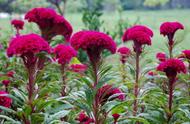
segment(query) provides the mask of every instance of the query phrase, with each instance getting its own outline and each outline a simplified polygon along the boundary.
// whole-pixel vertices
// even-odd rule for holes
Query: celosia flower
[[[5,74],[9,77],[12,77],[13,79],[15,72],[16,71],[9,71]]]
[[[181,23],[177,22],[165,22],[161,24],[160,29],[160,34],[161,34],[168,37],[169,41],[169,45],[173,45],[173,41],[174,43],[173,39],[175,32],[180,29],[184,29],[184,27]]]
[[[9,80],[3,80],[2,83],[4,85],[7,87],[11,81]]]
[[[120,116],[120,114],[114,113],[116,114],[112,114],[112,116],[114,119],[114,123],[116,123]]]
[[[113,100],[117,98],[118,99],[122,101],[125,100],[125,96],[122,91],[118,88],[116,88],[111,85],[105,84],[107,85],[105,85],[99,89],[98,90],[96,96],[96,103],[102,105],[107,101],[109,100],[107,99],[112,100]],[[115,95],[115,97],[112,96]],[[110,98],[112,99],[109,99]]]
[[[33,8],[33,9],[27,12],[25,16],[25,20],[26,18],[29,22],[33,22],[36,23],[39,27],[41,31],[43,37],[47,40],[51,40],[54,36],[59,35],[60,35],[64,36],[67,41],[69,41],[71,35],[73,30],[72,27],[68,21],[63,17],[57,14],[53,9],[47,8]]]
[[[7,107],[5,108],[10,108],[11,107],[12,99],[7,96],[5,96],[9,94],[4,91],[0,91],[0,106]],[[2,111],[0,108],[0,113]]]
[[[126,30],[122,38],[124,42],[125,41],[133,40],[134,42],[134,51],[137,52],[137,51],[141,53],[142,51],[142,45],[151,45],[151,37],[153,36],[153,32],[148,27],[140,25],[136,25]]]
[[[81,124],[89,124],[94,122],[94,120],[86,115],[83,111],[81,113],[80,111],[79,117],[77,119],[80,123]]]
[[[167,58],[165,53],[159,52],[156,54],[156,58],[161,62],[166,61]]]
[[[149,76],[155,76],[156,74],[156,72],[150,71],[148,73]]]
[[[178,73],[182,73],[180,72],[185,73],[186,73],[186,68],[184,64],[181,60],[177,59],[169,59],[165,61],[160,63],[157,68],[158,72],[159,71],[165,72],[168,78],[175,78],[177,74]]]
[[[183,53],[182,57],[187,59],[190,60],[190,50],[185,50],[181,52]]]
[[[25,65],[29,67],[30,66],[36,62],[37,57],[34,55],[43,51],[50,53],[50,46],[48,44],[43,38],[36,34],[26,34],[28,35],[24,35],[16,37],[11,39],[9,46],[7,49],[7,54],[10,58],[11,57],[14,55],[20,56],[23,60]]]
[[[126,62],[126,58],[131,54],[131,50],[129,48],[125,47],[120,47],[117,51],[121,56],[120,61],[124,64]]]
[[[60,64],[64,64],[62,65],[67,64],[71,61],[72,58],[77,56],[77,52],[70,46],[68,46],[63,44],[59,44],[54,48],[54,52],[56,56],[56,59],[58,59],[58,63]]]
[[[71,65],[70,66],[70,67],[72,71],[82,73],[86,71],[87,69],[87,65],[81,64],[73,64]]]
[[[24,21],[15,19],[11,21],[11,25],[12,25],[18,30],[22,30],[24,25]]]
[[[72,36],[70,43],[71,41],[71,44],[76,50],[81,49],[82,49],[88,52],[87,53],[91,62],[97,62],[99,61],[101,57],[100,56],[101,52],[105,49],[109,50],[113,55],[116,51],[116,44],[111,37],[110,37],[106,34],[100,32],[94,31],[81,31],[76,33]]]

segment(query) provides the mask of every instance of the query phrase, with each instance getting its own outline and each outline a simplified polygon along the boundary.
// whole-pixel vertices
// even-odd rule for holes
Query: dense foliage
[[[24,34],[20,31],[24,28],[30,28],[21,20],[13,20],[9,23],[14,27],[15,33],[2,43],[0,50],[0,82],[0,123],[7,124],[59,124],[63,123],[78,124],[139,124],[188,124],[190,121],[190,86],[189,82],[190,76],[190,50],[186,50],[175,52],[179,43],[175,38],[175,33],[185,29],[184,25],[179,22],[163,22],[160,27],[160,34],[168,40],[165,43],[168,49],[167,51],[161,51],[155,54],[157,60],[153,61],[145,57],[147,53],[145,47],[151,47],[154,33],[150,28],[144,25],[137,24],[129,25],[120,22],[118,31],[112,32],[108,32],[111,36],[101,31],[100,28],[99,15],[85,11],[83,20],[88,30],[83,30],[73,33],[73,28],[69,21],[65,18],[52,9],[42,8],[34,8],[28,11],[25,15],[25,23],[34,23],[39,27],[40,33],[35,32]],[[113,40],[117,38],[122,39],[122,45],[119,45]],[[81,50],[86,57],[81,63],[78,58],[81,58]],[[95,23],[84,19],[95,18]],[[55,40],[58,35],[62,37],[61,40]],[[123,27],[127,28],[122,32]],[[159,44],[164,45],[164,43]]]

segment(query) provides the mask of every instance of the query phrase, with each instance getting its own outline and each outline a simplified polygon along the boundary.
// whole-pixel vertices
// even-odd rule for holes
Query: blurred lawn
[[[130,23],[133,23],[139,16],[140,20],[140,23],[144,25],[146,25],[153,29],[154,33],[153,43],[152,47],[146,47],[151,50],[151,53],[149,54],[151,57],[151,54],[155,54],[156,51],[160,51],[160,49],[163,49],[164,43],[167,40],[161,36],[160,37],[159,31],[159,27],[162,22],[167,21],[178,21],[184,24],[185,28],[185,31],[179,31],[176,38],[179,40],[183,37],[183,34],[185,34],[185,38],[179,47],[178,48],[180,53],[181,48],[182,49],[190,49],[190,9],[186,10],[170,10],[150,11],[124,11],[122,15],[123,19],[128,19]],[[115,29],[116,24],[119,18],[119,13],[115,12],[111,13],[104,13],[104,14],[101,19],[104,20],[104,24],[103,27],[110,31],[114,31]],[[81,19],[82,17],[82,13],[78,14],[76,13],[72,13],[74,14],[66,14],[66,18],[70,21],[74,28],[74,32],[84,29],[84,26]],[[0,27],[2,28],[1,32],[4,30],[10,30],[10,25],[8,19],[0,19]]]

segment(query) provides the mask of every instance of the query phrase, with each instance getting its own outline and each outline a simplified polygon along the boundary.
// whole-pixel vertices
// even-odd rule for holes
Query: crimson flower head
[[[126,62],[126,58],[131,54],[131,50],[129,48],[125,47],[120,47],[117,51],[121,56],[120,61],[124,64]]]
[[[17,36],[19,37],[12,38],[9,45],[7,49],[7,53],[8,57],[12,57],[14,55],[19,56],[23,59],[24,63],[26,66],[30,66],[36,62],[37,58],[35,55],[43,51],[50,53],[50,47],[48,43],[43,38],[36,34],[26,34],[28,35]]]
[[[70,65],[71,70],[78,73],[82,73],[86,71],[88,67],[86,66],[88,65],[82,64],[74,64]]]
[[[71,35],[73,30],[71,25],[70,24],[64,17],[57,14],[53,9],[47,8],[34,8],[32,9],[26,13],[25,18],[26,19],[30,22],[32,22],[36,23],[39,27],[41,31],[43,37],[47,40],[51,40],[54,36],[59,35],[60,35],[64,36],[67,41],[69,41]]]
[[[15,19],[11,21],[11,25],[12,25],[18,30],[22,30],[24,25],[24,21]]]
[[[9,77],[12,77],[13,79],[15,72],[16,71],[9,71],[5,74]]]
[[[124,42],[127,41],[133,40],[134,44],[134,51],[136,52],[140,52],[141,54],[142,50],[142,46],[145,45],[151,45],[151,37],[153,37],[153,33],[152,30],[145,26],[141,25],[136,25],[132,27],[127,29],[124,34],[122,38],[122,39]]]
[[[125,96],[122,91],[118,88],[116,88],[111,85],[105,84],[107,85],[105,85],[99,89],[98,90],[96,96],[96,104],[100,105],[104,105],[105,103],[106,102],[110,100],[118,99],[122,101],[125,100]],[[113,96],[114,95],[116,96]]]
[[[80,49],[82,49],[86,51],[88,55],[91,62],[98,62],[100,59],[101,52],[105,49],[109,50],[113,55],[116,51],[116,44],[111,37],[106,34],[102,33],[103,32],[91,31],[81,31],[76,33],[72,36],[72,37],[70,41],[72,46],[77,50]]]
[[[2,83],[4,85],[7,87],[11,81],[9,80],[3,80]]]
[[[184,27],[181,23],[177,22],[165,22],[161,24],[160,29],[160,34],[161,34],[168,37],[169,41],[169,44],[172,45],[173,45],[173,44],[174,40],[173,42],[174,35],[177,30],[182,29],[183,31]]]
[[[159,52],[156,54],[156,58],[161,62],[166,61],[167,57],[165,53],[161,52]]]
[[[185,58],[189,60],[190,60],[190,50],[183,50],[182,52],[182,56],[180,57]]]
[[[79,114],[77,119],[80,123],[81,124],[89,124],[94,122],[94,120],[86,115],[84,111],[81,111],[83,112],[79,112],[81,113]]]
[[[72,58],[77,56],[77,52],[70,46],[62,44],[58,44],[54,49],[54,52],[56,56],[56,58],[58,61],[58,63],[64,65],[64,64],[68,64],[71,60]]]
[[[0,106],[7,107],[5,108],[10,108],[11,107],[12,99],[7,96],[9,94],[4,91],[0,91]],[[0,113],[2,111],[0,108]]]
[[[155,76],[157,74],[155,72],[151,71],[149,71],[148,74],[150,76]]]
[[[177,73],[186,73],[186,68],[183,62],[182,61],[178,59],[172,58],[173,59],[169,59],[165,61],[160,63],[157,67],[157,70],[160,71],[165,72],[167,77],[170,78],[175,78],[177,75]]]
[[[114,114],[112,114],[112,116],[114,119],[114,123],[116,123],[120,116],[120,114],[116,113]]]

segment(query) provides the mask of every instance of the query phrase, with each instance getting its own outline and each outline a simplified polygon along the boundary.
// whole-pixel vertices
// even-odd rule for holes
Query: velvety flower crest
[[[91,31],[80,31],[76,33],[72,36],[72,37],[70,41],[72,46],[77,50],[79,49],[83,49],[83,50],[87,51],[87,53],[91,61],[98,61],[100,59],[100,55],[103,50],[106,49],[110,51],[113,55],[116,51],[116,44],[111,37],[106,34],[102,33],[103,32]]]
[[[161,34],[168,37],[169,43],[169,45],[173,45],[174,41],[173,40],[175,32],[180,29],[183,30],[184,28],[184,27],[181,23],[177,22],[165,22],[161,24],[160,29],[160,34]]]
[[[159,52],[156,54],[156,58],[161,62],[166,61],[167,57],[165,53],[161,52]]]
[[[54,49],[54,52],[56,56],[56,60],[57,59],[59,64],[68,64],[71,60],[72,58],[77,56],[77,52],[70,46],[62,44],[58,44]]]
[[[4,85],[7,87],[11,81],[9,80],[3,80],[2,83]]]
[[[80,114],[78,116],[77,120],[82,124],[90,124],[94,122],[94,120],[86,115],[84,111],[80,112]]]
[[[8,57],[12,57],[13,55],[20,56],[24,61],[25,65],[30,66],[32,64],[34,64],[37,58],[35,55],[43,51],[49,53],[51,49],[48,43],[43,38],[36,34],[26,34],[28,35],[17,36],[19,37],[12,38],[7,49],[7,53]]]
[[[67,41],[69,41],[71,35],[73,30],[71,25],[70,24],[64,17],[57,14],[53,9],[47,8],[34,8],[32,9],[26,13],[25,18],[26,19],[30,22],[32,22],[36,23],[39,27],[42,33],[42,36],[47,40],[51,40],[54,36],[59,35],[60,35],[64,36]]]
[[[182,57],[183,57],[190,60],[190,50],[183,50],[182,53],[183,53]]]
[[[10,108],[11,107],[12,99],[7,96],[5,96],[9,94],[4,91],[0,91],[0,106],[5,106],[3,107]],[[0,108],[0,113],[2,111]]]
[[[120,61],[124,64],[125,63],[128,56],[130,56],[131,52],[131,50],[129,48],[125,47],[120,47],[117,51],[120,55]]]
[[[140,25],[136,25],[132,27],[127,29],[124,33],[123,37],[122,38],[124,42],[127,41],[133,40],[134,42],[134,48],[135,52],[137,51],[142,52],[142,45],[151,45],[151,38],[153,35],[153,34],[152,30],[145,26]]]
[[[22,30],[24,25],[24,21],[15,19],[11,21],[11,25],[12,25],[18,30]]]
[[[157,70],[160,71],[165,72],[168,78],[169,76],[169,78],[172,77],[172,78],[176,77],[177,73],[186,73],[186,69],[185,65],[181,60],[173,58],[174,59],[169,59],[165,61],[160,63],[157,67]]]

